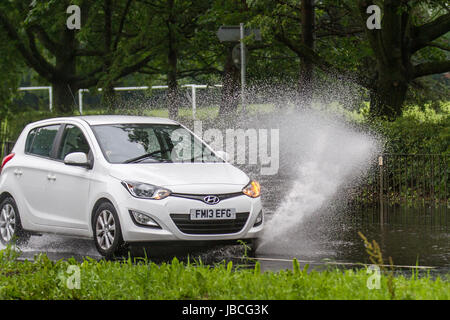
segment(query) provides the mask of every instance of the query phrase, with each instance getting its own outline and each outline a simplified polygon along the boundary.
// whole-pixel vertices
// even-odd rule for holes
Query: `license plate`
[[[227,220],[236,219],[236,209],[211,209],[207,208],[209,209],[191,209],[190,212],[190,216],[191,220]]]

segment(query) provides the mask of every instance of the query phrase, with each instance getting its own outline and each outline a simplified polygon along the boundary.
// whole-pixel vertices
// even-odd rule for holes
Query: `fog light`
[[[130,213],[133,220],[136,224],[149,227],[157,228],[161,228],[159,224],[154,220],[146,214],[139,212],[131,210],[130,209]]]
[[[257,217],[255,222],[254,227],[256,227],[262,224],[264,219],[263,215],[263,211],[261,210]]]

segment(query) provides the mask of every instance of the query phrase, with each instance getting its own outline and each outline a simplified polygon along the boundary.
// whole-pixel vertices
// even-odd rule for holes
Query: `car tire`
[[[31,234],[23,230],[19,213],[15,200],[11,197],[7,197],[0,203],[0,242],[6,246],[10,244],[24,245],[29,241]]]
[[[122,255],[125,247],[122,235],[120,223],[117,212],[113,205],[108,202],[104,202],[99,205],[94,214],[93,221],[93,232],[95,245],[99,253],[106,258],[110,259],[111,258]]]

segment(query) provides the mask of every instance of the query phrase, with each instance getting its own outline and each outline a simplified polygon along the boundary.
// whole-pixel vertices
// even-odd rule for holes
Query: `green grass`
[[[182,263],[175,259],[170,263],[157,264],[143,261],[132,263],[131,259],[121,262],[86,260],[80,264],[74,260],[53,262],[43,254],[36,257],[34,262],[27,261],[21,262],[15,261],[16,253],[7,249],[0,252],[0,299],[212,299],[387,299],[393,298],[392,289],[388,288],[388,276],[381,276],[381,289],[369,290],[366,285],[369,275],[365,269],[349,270],[307,271],[294,262],[293,271],[267,272],[261,273],[259,263],[252,269],[245,269],[222,263],[213,267],[200,264]],[[450,283],[444,278],[415,277],[412,271],[410,277],[397,276],[392,279],[395,292],[395,299],[450,299]],[[70,289],[66,286],[67,270],[71,264],[80,268],[80,289]]]

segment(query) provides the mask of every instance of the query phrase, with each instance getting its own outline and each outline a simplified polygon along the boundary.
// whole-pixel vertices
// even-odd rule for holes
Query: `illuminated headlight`
[[[130,214],[131,214],[133,219],[135,222],[136,223],[145,226],[152,227],[161,228],[158,223],[146,214],[139,212],[131,210],[130,209]]]
[[[153,185],[144,183],[136,182],[123,181],[122,184],[130,193],[134,197],[145,199],[152,199],[159,200],[163,199],[167,197],[171,194],[171,191],[167,189]]]
[[[261,210],[258,215],[254,224],[254,227],[256,227],[262,224],[263,222],[263,211]]]
[[[250,181],[250,183],[246,186],[243,188],[242,192],[246,195],[252,198],[256,198],[260,196],[260,190],[261,192],[260,184],[256,181]]]

